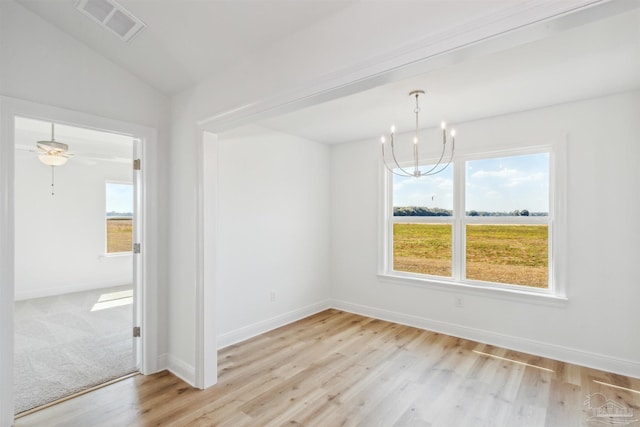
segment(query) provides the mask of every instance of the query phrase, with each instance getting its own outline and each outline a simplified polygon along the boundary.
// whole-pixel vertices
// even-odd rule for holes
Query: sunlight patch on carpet
[[[100,295],[99,300],[92,306],[91,312],[122,306],[132,304],[133,302],[133,289],[123,291],[107,293]]]

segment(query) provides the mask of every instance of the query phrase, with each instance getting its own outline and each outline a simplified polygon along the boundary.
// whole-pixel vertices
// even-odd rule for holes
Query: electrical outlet
[[[459,296],[456,296],[454,301],[455,307],[459,308],[463,308],[464,306],[463,298]]]
[[[270,290],[270,300],[271,302],[275,302],[276,300],[276,293],[273,289],[271,292]]]

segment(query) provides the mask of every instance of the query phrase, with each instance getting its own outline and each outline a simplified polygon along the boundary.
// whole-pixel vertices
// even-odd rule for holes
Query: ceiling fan
[[[54,128],[54,123],[51,123],[51,140],[39,141],[37,142],[38,156],[39,160],[46,165],[51,166],[60,166],[65,164],[69,158],[73,157],[75,154],[68,152],[68,144],[55,141]]]
[[[54,124],[52,121],[51,126],[51,140],[38,141],[37,144],[38,159],[44,164],[51,167],[52,172],[51,181],[51,195],[54,195],[54,167],[63,165],[75,154],[68,152],[68,144],[55,141],[54,128]]]

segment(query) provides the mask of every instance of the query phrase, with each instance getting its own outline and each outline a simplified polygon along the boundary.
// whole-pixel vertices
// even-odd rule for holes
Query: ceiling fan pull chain
[[[53,197],[54,193],[54,166],[51,166],[51,194]]]

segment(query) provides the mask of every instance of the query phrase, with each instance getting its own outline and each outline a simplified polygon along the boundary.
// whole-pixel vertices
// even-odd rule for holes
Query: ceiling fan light
[[[39,160],[44,164],[48,166],[60,166],[66,164],[67,160],[68,160],[66,157],[47,154],[42,154],[38,156]]]

